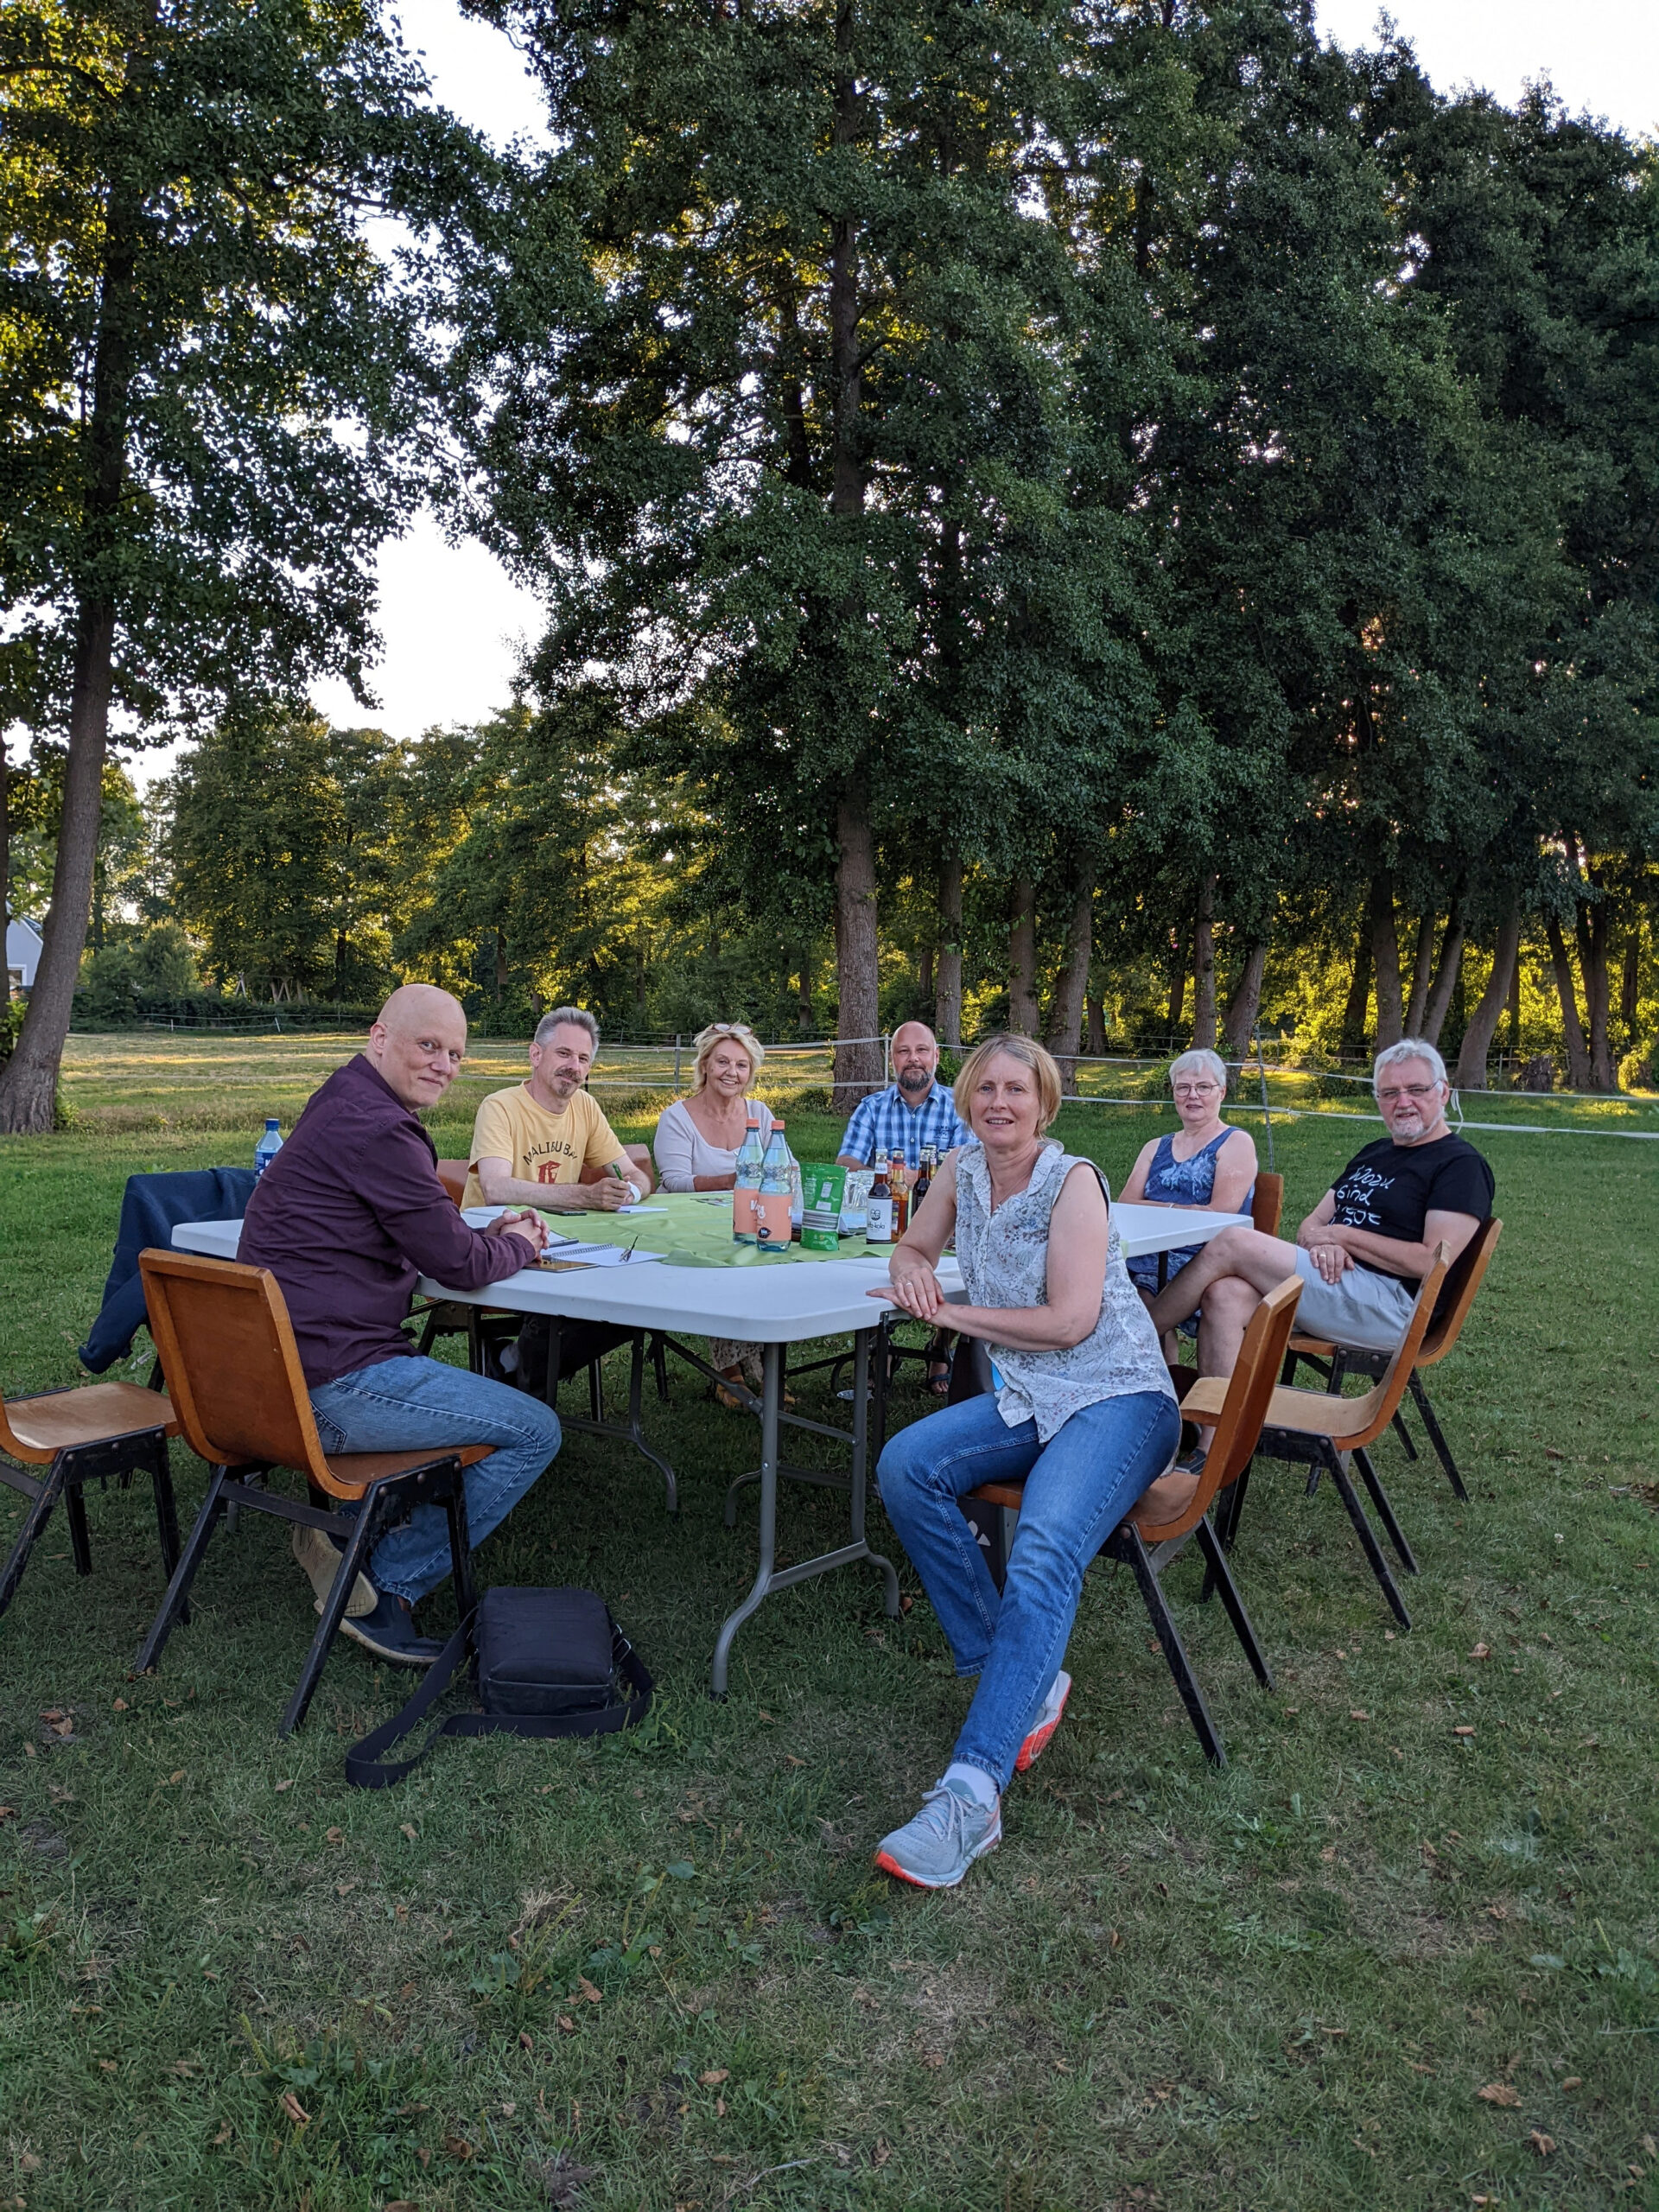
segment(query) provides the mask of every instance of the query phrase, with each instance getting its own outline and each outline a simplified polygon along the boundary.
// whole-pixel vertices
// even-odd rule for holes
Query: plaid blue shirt
[[[971,1141],[972,1134],[957,1116],[951,1091],[936,1081],[920,1106],[913,1110],[905,1103],[897,1085],[865,1097],[853,1110],[838,1152],[873,1165],[875,1152],[882,1149],[912,1170],[919,1166],[922,1147],[933,1147],[938,1157]]]

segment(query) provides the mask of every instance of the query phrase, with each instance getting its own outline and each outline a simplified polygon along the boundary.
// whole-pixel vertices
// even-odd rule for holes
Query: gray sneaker
[[[973,1862],[999,1844],[1001,1834],[1000,1802],[986,1808],[965,1792],[941,1784],[925,1794],[921,1809],[912,1820],[884,1838],[875,1854],[874,1864],[893,1877],[928,1890],[957,1885]]]

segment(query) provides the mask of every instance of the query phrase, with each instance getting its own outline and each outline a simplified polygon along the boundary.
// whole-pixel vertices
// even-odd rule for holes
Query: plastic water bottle
[[[746,1135],[737,1156],[734,1199],[733,1231],[735,1243],[754,1244],[757,1237],[753,1205],[762,1179],[764,1157],[760,1135],[760,1116],[752,1110],[748,1115]]]
[[[773,1123],[774,1133],[782,1140],[785,1162],[791,1190],[791,1240],[798,1244],[802,1239],[804,1223],[804,1191],[801,1167],[784,1136],[785,1122],[780,1118]]]
[[[753,1205],[760,1249],[766,1252],[787,1252],[791,1240],[791,1159],[781,1122],[774,1122],[766,1150],[761,1179]]]
[[[275,1117],[266,1117],[264,1132],[256,1147],[254,1159],[256,1176],[261,1176],[283,1144],[278,1119]]]

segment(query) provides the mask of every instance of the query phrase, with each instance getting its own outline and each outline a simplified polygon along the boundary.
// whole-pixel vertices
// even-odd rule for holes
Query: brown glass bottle
[[[894,1240],[894,1204],[893,1186],[889,1177],[887,1154],[879,1150],[875,1156],[875,1169],[868,1199],[866,1240],[870,1246],[887,1247]]]

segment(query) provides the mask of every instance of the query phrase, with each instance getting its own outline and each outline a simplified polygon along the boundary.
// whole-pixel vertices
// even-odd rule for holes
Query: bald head
[[[916,1104],[926,1096],[934,1081],[939,1058],[938,1044],[931,1029],[918,1020],[903,1023],[893,1036],[890,1053],[899,1092],[910,1102]]]
[[[464,1057],[467,1028],[464,1008],[450,993],[429,984],[401,986],[388,997],[371,1028],[365,1055],[399,1100],[413,1110],[435,1104],[448,1089]]]

